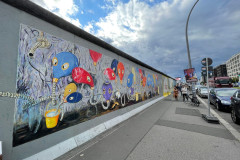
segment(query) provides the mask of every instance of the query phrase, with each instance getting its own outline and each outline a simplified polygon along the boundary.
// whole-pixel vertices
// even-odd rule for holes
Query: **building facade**
[[[214,77],[223,77],[228,76],[227,71],[226,64],[222,64],[214,68]]]
[[[240,53],[238,53],[234,55],[228,60],[227,60],[226,64],[227,70],[227,75],[232,78],[235,77],[237,77],[240,73]]]

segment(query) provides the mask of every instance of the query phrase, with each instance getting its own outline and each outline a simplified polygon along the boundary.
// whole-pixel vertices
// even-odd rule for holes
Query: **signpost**
[[[202,118],[208,122],[211,123],[219,123],[219,121],[216,117],[212,116],[211,117],[210,111],[210,107],[209,92],[209,69],[211,72],[213,68],[211,67],[213,66],[209,66],[212,64],[212,59],[210,58],[205,58],[201,61],[202,65],[206,66],[207,67],[202,67],[202,70],[205,74],[205,71],[206,71],[207,79],[208,96],[208,115],[202,114]],[[207,70],[203,70],[205,69]]]
[[[202,71],[207,71],[207,68],[208,70],[209,71],[213,71],[213,67],[212,66],[208,66],[208,68],[207,67],[202,67]]]

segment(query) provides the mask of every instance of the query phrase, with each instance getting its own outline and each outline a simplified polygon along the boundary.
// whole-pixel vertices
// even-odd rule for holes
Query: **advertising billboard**
[[[196,76],[195,69],[194,68],[190,68],[188,69],[184,69],[184,75],[187,83],[188,82],[197,82],[197,77]]]

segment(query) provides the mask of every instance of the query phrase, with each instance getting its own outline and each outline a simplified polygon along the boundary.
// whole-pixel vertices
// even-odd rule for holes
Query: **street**
[[[211,109],[212,109],[227,122],[235,129],[240,133],[240,125],[236,124],[232,121],[231,116],[230,110],[225,110],[223,109],[222,111],[218,111],[214,105],[210,105]],[[208,103],[208,99],[206,98],[201,98],[204,102]],[[200,98],[199,96],[198,98]]]

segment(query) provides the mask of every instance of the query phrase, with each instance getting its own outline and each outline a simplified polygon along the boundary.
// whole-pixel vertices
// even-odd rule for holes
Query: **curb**
[[[24,159],[25,160],[36,160],[40,159],[49,160],[54,159],[81,145],[92,139],[111,128],[118,124],[119,124],[124,121],[139,113],[152,105],[157,102],[165,98],[166,97],[162,96],[145,104],[122,115],[120,115],[103,123],[96,126],[77,135],[53,146],[49,148],[31,156]]]
[[[220,122],[233,136],[240,142],[240,133],[235,129],[226,121],[218,114],[210,107],[210,111],[213,116],[217,117]],[[202,100],[202,99],[198,97],[199,100],[203,103],[206,108],[208,108],[208,107],[207,103]]]

